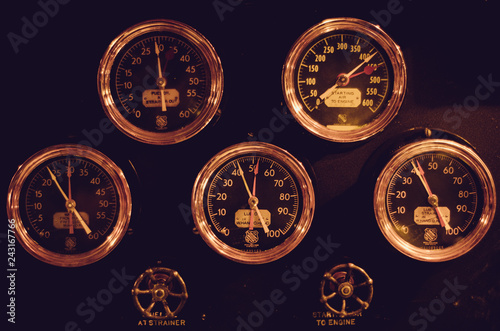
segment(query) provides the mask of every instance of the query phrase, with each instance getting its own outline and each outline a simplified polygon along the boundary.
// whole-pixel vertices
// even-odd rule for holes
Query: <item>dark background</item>
[[[29,330],[33,327],[91,330],[147,328],[138,325],[142,318],[131,302],[132,281],[149,267],[160,265],[177,270],[186,282],[189,298],[179,317],[189,330],[237,330],[272,330],[292,327],[296,330],[318,330],[316,312],[326,311],[319,301],[319,286],[323,273],[339,263],[352,262],[364,269],[374,281],[374,296],[370,308],[354,320],[359,329],[412,330],[500,330],[500,230],[497,218],[481,243],[465,256],[443,263],[423,263],[403,256],[386,241],[377,227],[372,205],[373,180],[385,160],[380,150],[387,143],[395,142],[404,131],[417,127],[432,127],[449,131],[468,140],[487,164],[498,184],[500,178],[499,141],[500,71],[498,56],[499,8],[494,1],[473,0],[448,2],[408,0],[352,1],[70,1],[53,8],[53,15],[15,52],[6,35],[11,32],[22,36],[22,26],[42,10],[43,1],[10,2],[2,8],[2,118],[3,164],[2,189],[4,193],[18,166],[39,149],[55,144],[87,140],[125,169],[134,193],[132,229],[114,252],[92,266],[70,269],[46,265],[27,254],[18,243],[16,253],[16,329]],[[170,18],[193,26],[210,40],[220,56],[226,79],[220,119],[195,137],[174,146],[149,146],[130,139],[117,130],[100,136],[96,131],[105,115],[98,98],[96,76],[100,59],[111,40],[129,26],[153,18]],[[355,17],[379,24],[401,47],[407,64],[408,80],[406,97],[397,117],[383,132],[362,143],[343,145],[324,141],[308,133],[288,117],[282,117],[284,130],[268,135],[270,120],[286,110],[281,89],[281,69],[289,48],[302,32],[325,18]],[[248,140],[248,133],[290,151],[307,165],[315,182],[317,210],[309,234],[294,251],[278,261],[258,266],[241,265],[224,259],[210,249],[193,231],[193,222],[189,215],[190,195],[196,175],[211,156],[229,145]],[[105,293],[116,273],[125,275],[122,288],[104,303],[90,309],[89,302]],[[491,87],[489,97],[473,105],[480,76],[497,83]],[[320,240],[338,244],[326,261],[312,261]],[[454,303],[438,301],[447,283],[459,284]],[[6,222],[0,231],[2,265],[7,269]],[[409,317],[425,308],[433,314],[426,319],[419,315],[410,322]],[[2,307],[6,307],[8,282],[2,281]],[[218,14],[213,4],[226,5]],[[8,316],[2,311],[2,323]],[[353,326],[335,327],[348,330]]]

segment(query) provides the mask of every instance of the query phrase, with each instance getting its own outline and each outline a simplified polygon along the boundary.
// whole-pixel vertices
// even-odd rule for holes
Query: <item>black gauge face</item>
[[[481,214],[477,207],[483,205],[483,196],[476,177],[467,166],[457,159],[445,154],[437,153],[429,153],[412,158],[402,165],[395,173],[389,184],[387,192],[387,211],[394,227],[402,238],[411,245],[424,249],[435,250],[443,249],[452,246],[464,238],[474,230]]]
[[[108,254],[118,245],[128,228],[131,214],[131,192],[122,170],[105,155],[94,149],[79,145],[56,145],[37,152],[24,163],[20,167],[14,176],[9,187],[7,210],[9,217],[15,220],[17,241],[32,255],[43,262],[59,266],[72,267],[85,265],[95,262]]]
[[[222,68],[218,55],[208,40],[193,28],[185,24],[170,20],[151,20],[133,26],[123,32],[111,42],[101,61],[98,73],[98,85],[99,93],[104,110],[115,126],[130,137],[144,143],[160,145],[177,143],[193,136],[203,129],[217,113],[223,90],[223,77]]]
[[[311,27],[300,36],[289,51],[282,73],[282,89],[288,107],[295,118],[305,129],[321,138],[336,142],[351,142],[363,140],[383,130],[396,115],[402,103],[406,87],[406,66],[399,46],[379,27],[362,20],[351,18],[337,18],[325,20]]]
[[[337,31],[319,40],[306,50],[297,69],[298,96],[307,110],[307,114],[318,123],[328,128],[339,130],[351,130],[356,129],[369,123],[379,116],[392,94],[392,83],[394,79],[390,63],[384,50],[375,42],[366,36],[344,31]]]
[[[296,220],[300,219],[302,196],[297,187],[296,180],[285,167],[276,161],[266,157],[245,156],[227,162],[211,179],[206,194],[206,212],[218,238],[228,245],[236,249],[247,252],[253,252],[269,250],[284,242],[294,230],[296,225]],[[247,193],[246,184],[252,193],[252,197]],[[263,218],[267,229],[263,226],[261,217]]]
[[[111,73],[114,85],[112,89],[114,99],[118,100],[123,109],[127,120],[133,125],[144,130],[152,132],[165,132],[178,130],[191,123],[199,116],[202,104],[207,100],[209,83],[207,75],[207,65],[196,49],[186,41],[177,36],[155,32],[133,40],[130,47],[125,49],[118,55],[116,65]]]
[[[287,151],[271,144],[256,142],[248,142],[231,146],[218,153],[206,164],[197,177],[193,188],[192,203],[193,218],[200,235],[210,247],[223,256],[237,262],[249,264],[261,264],[276,260],[287,254],[297,246],[306,234],[311,224],[315,206],[314,191],[310,178],[301,163]]]
[[[22,219],[25,223],[28,235],[36,241],[41,246],[53,252],[61,254],[78,254],[90,251],[101,245],[115,225],[119,207],[117,197],[117,190],[114,184],[101,167],[88,160],[69,156],[49,161],[37,168],[28,178],[21,194],[24,198],[20,206]],[[68,197],[67,201],[62,192]]]
[[[403,254],[418,260],[433,262],[445,261],[456,258],[470,251],[486,234],[491,224],[496,207],[496,194],[494,182],[486,165],[473,150],[452,140],[436,139],[429,139],[411,143],[400,148],[383,169],[376,183],[374,194],[374,209],[378,224],[383,234],[390,243]]]

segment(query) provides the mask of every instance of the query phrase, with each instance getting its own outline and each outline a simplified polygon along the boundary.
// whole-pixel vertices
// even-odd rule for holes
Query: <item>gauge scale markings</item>
[[[253,214],[254,223],[255,229],[262,227],[258,215],[248,206],[231,207],[231,212],[228,212],[223,201],[233,198],[238,197],[238,201],[248,201],[245,191],[241,186],[241,180],[237,177],[241,177],[240,168],[244,171],[243,175],[249,178],[245,179],[251,184],[251,176],[258,163],[258,172],[262,172],[265,177],[272,178],[275,186],[280,186],[280,192],[276,194],[286,193],[286,199],[290,200],[294,203],[281,204],[280,210],[285,219],[287,215],[291,219],[282,227],[273,229],[275,221],[275,213],[271,212],[270,226],[274,231],[279,230],[282,235],[286,234],[291,227],[295,219],[299,204],[298,200],[297,189],[293,180],[286,170],[281,166],[276,164],[273,160],[262,157],[242,157],[222,167],[215,177],[218,181],[214,179],[211,183],[207,201],[208,213],[212,223],[223,236],[229,236],[232,231],[239,231],[254,230],[253,226],[244,227],[241,229],[238,227],[228,227],[227,224],[235,225],[230,221],[223,221],[224,218],[231,219],[240,212],[247,212]],[[259,179],[255,183],[260,192],[270,190],[272,185],[268,185],[263,188],[263,181]],[[267,211],[266,206],[259,203],[259,209]],[[262,194],[259,194],[262,200],[268,201],[269,195],[266,193],[266,199],[262,199]],[[286,177],[278,177],[276,171],[277,171]],[[287,192],[285,193],[285,189],[291,190],[292,193]],[[246,245],[242,240],[241,245]],[[286,182],[289,184],[287,188],[285,183]],[[222,227],[221,223],[227,225]],[[239,208],[235,212],[234,208]],[[223,198],[217,199],[218,196]],[[286,207],[286,215],[284,211]],[[259,243],[259,247],[263,246]],[[253,251],[257,250],[252,248]]]
[[[155,121],[155,116],[167,116],[167,122],[168,130],[174,130],[184,126],[194,119],[194,116],[182,117],[181,112],[187,109],[199,109],[201,100],[205,97],[206,85],[205,72],[201,58],[188,44],[179,39],[168,36],[157,36],[145,38],[129,48],[120,61],[116,73],[116,88],[119,99],[127,113],[131,115],[126,118],[134,124],[147,130],[158,131],[166,130],[163,126],[156,126],[152,128],[151,124]],[[170,89],[179,95],[179,99],[167,99],[166,111],[162,109],[162,103],[157,100],[148,105],[145,104],[145,92],[152,91],[161,94]],[[157,66],[153,65],[158,61],[166,63],[161,67],[161,74],[167,82],[161,87],[155,80],[159,74]],[[185,79],[189,82],[196,82],[197,85],[186,85]],[[155,47],[162,49],[158,55],[154,52]],[[190,66],[198,69],[189,69],[196,73],[186,72]],[[141,75],[136,75],[135,72],[141,72]],[[196,113],[190,110],[191,115]],[[139,119],[144,116],[143,120]]]
[[[270,262],[282,257],[293,249],[302,239],[310,226],[314,209],[314,194],[311,181],[302,165],[291,155],[283,149],[267,143],[255,142],[248,142],[231,146],[220,152],[211,159],[199,173],[193,188],[192,201],[192,209],[196,227],[205,242],[222,256],[241,263],[258,264]]]
[[[347,18],[337,18],[322,21],[304,32],[296,41],[289,52],[282,73],[282,87],[286,102],[296,120],[306,129],[320,138],[336,142],[351,142],[365,139],[382,130],[396,115],[402,102],[406,85],[406,69],[400,49],[389,36],[377,26],[359,19]]]
[[[422,155],[411,160],[414,161],[419,161],[428,166],[425,174],[429,183],[439,183],[440,185],[434,185],[432,193],[439,197],[439,205],[449,209],[451,213],[449,223],[451,230],[445,231],[446,234],[440,234],[446,229],[439,227],[437,216],[434,210],[432,218],[428,218],[425,222],[428,226],[437,226],[438,234],[444,238],[452,233],[466,232],[465,231],[472,221],[471,217],[463,217],[464,211],[474,216],[477,206],[477,202],[476,197],[477,189],[468,170],[456,160],[452,159],[448,156],[442,154]],[[429,205],[427,196],[423,186],[422,186],[410,160],[396,172],[399,174],[397,181],[393,181],[389,184],[387,202],[389,213],[393,222],[400,224],[405,224],[410,229],[415,226],[422,226],[414,224],[417,217],[418,209],[424,206],[430,210],[433,210]],[[439,169],[445,172],[453,172],[446,178],[434,179],[433,172],[438,172]],[[415,195],[419,197],[419,203],[410,208],[410,205],[403,202],[408,201]],[[459,195],[462,191],[462,200],[457,201],[461,203],[457,206],[455,201],[447,198],[453,195]],[[469,178],[468,183],[463,182],[459,185],[453,184],[454,178]],[[408,182],[410,177],[412,179],[411,183],[404,183],[405,178]],[[393,215],[399,215],[399,220]],[[455,214],[454,209],[460,210]],[[401,175],[404,172],[408,177]],[[453,236],[449,239],[454,242]],[[468,198],[463,198],[466,193]],[[463,175],[458,172],[466,172]],[[424,249],[428,246],[424,244]],[[416,184],[417,189],[413,188]],[[446,184],[445,180],[450,183]]]
[[[351,62],[355,63],[354,57],[359,57],[360,62],[363,56],[371,55],[375,51],[380,58],[379,52],[367,41],[360,37],[347,34],[340,33],[341,41],[338,43],[339,34],[329,36],[312,46],[304,56],[301,65],[304,68],[309,69],[311,65],[317,65],[318,69],[309,70],[309,72],[299,71],[297,76],[300,96],[310,112],[328,112],[328,117],[333,119],[332,112],[336,109],[340,112],[345,112],[354,118],[354,112],[362,115],[363,109],[369,109],[373,114],[378,110],[386,97],[389,85],[383,82],[388,82],[388,74],[385,62],[382,57],[377,65],[370,65],[374,60],[370,61],[366,66],[373,66],[373,72],[370,77],[376,77],[377,84],[372,84],[359,85],[360,83],[351,82],[350,79],[343,86],[338,86],[333,94],[325,98],[317,97],[320,92],[326,90],[335,83],[342,74],[346,75],[349,71],[347,67],[343,70],[340,64],[343,57],[348,58],[347,63]],[[357,90],[362,97],[358,104],[351,102],[354,100],[344,99],[345,102],[351,101],[350,106],[342,106],[340,96],[338,100],[333,96],[341,93],[343,89],[348,89],[348,88]],[[358,44],[361,47],[348,55],[346,50],[342,49],[344,46],[337,46],[333,52],[314,52],[315,49],[328,46],[326,42],[329,39],[333,40],[331,44],[343,45],[348,49]],[[374,102],[368,95],[363,93],[369,86],[374,87],[384,92],[375,95],[380,98]],[[312,57],[308,53],[315,55],[325,53],[324,58]],[[309,114],[319,120],[321,116],[327,116],[319,114]],[[344,125],[348,122],[340,123],[331,121],[331,125]],[[323,65],[326,75],[321,75]],[[311,103],[307,101],[312,96],[314,101]],[[338,77],[332,76],[333,72],[337,72]],[[372,48],[366,51],[367,46]],[[335,63],[335,65],[329,65],[329,63]],[[359,110],[351,109],[358,107]],[[312,82],[309,84],[303,84],[308,82]],[[358,42],[363,41],[361,45]],[[341,55],[337,55],[340,51]]]
[[[430,139],[402,146],[395,154],[383,170],[376,183],[374,194],[374,203],[375,213],[379,226],[387,240],[399,251],[417,260],[436,262],[449,260],[460,256],[468,252],[483,238],[490,226],[496,207],[495,188],[491,174],[484,163],[475,152],[468,147],[451,140]]]
[[[53,161],[41,168],[30,182],[26,196],[26,212],[29,222],[38,235],[40,241],[45,241],[44,247],[51,247],[51,250],[58,251],[63,243],[54,240],[66,240],[68,228],[73,227],[72,232],[83,230],[75,215],[70,215],[74,222],[66,225],[65,220],[55,218],[60,213],[70,216],[66,209],[63,196],[59,192],[57,185],[50,176],[49,169],[54,173],[61,188],[69,190],[68,177],[68,169],[73,169],[71,180],[73,188],[73,194],[70,199],[78,202],[75,207],[81,214],[91,215],[90,210],[107,214],[103,222],[97,219],[92,215],[91,219],[85,220],[93,230],[89,235],[96,237],[96,232],[102,236],[108,231],[117,212],[116,199],[116,189],[110,183],[110,179],[104,175],[104,171],[86,160],[69,156],[59,160]],[[97,196],[94,202],[95,205],[91,205],[89,200],[83,197],[83,191],[75,192],[82,184],[91,178],[95,181],[98,177],[101,184],[92,186],[84,191],[105,189],[106,194]],[[84,252],[86,248],[85,241],[70,250],[65,249],[61,251],[70,254],[81,253],[79,245]],[[91,169],[93,173],[88,173],[80,176],[74,173],[76,169]],[[94,242],[100,244],[105,237],[101,237]],[[103,204],[107,207],[99,207],[99,203]],[[49,199],[42,199],[47,195]],[[76,163],[78,168],[73,168]],[[58,221],[62,223],[55,225]],[[57,198],[49,198],[55,196]]]
[[[194,136],[206,126],[216,114],[221,100],[223,88],[223,79],[222,68],[219,57],[208,40],[192,27],[177,21],[160,19],[142,22],[126,30],[113,40],[102,58],[98,73],[98,86],[101,102],[108,117],[126,135],[141,142],[158,145],[174,144]]]
[[[12,179],[9,188],[7,210],[9,217],[16,220],[16,235],[20,244],[34,257],[49,264],[65,267],[83,266],[94,262],[109,254],[118,244],[125,234],[130,220],[131,206],[131,195],[129,187],[121,169],[106,156],[98,151],[82,145],[67,144],[51,146],[32,155],[18,170]]]

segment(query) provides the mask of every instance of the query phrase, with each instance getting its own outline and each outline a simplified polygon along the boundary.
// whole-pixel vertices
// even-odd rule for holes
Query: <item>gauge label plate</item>
[[[251,223],[252,215],[252,209],[239,209],[235,214],[235,225],[239,228],[249,228]],[[268,210],[260,209],[260,212],[263,218],[266,225],[269,226],[271,225],[271,214]],[[255,217],[255,210],[254,213],[253,227],[258,228],[264,228],[259,217]]]
[[[144,90],[142,98],[142,103],[145,107],[149,108],[156,107],[162,107],[162,102],[166,103],[166,107],[176,107],[180,104],[179,93],[177,89],[166,89],[162,90],[158,89],[154,89],[150,90]],[[162,100],[162,93],[164,99]]]
[[[70,226],[73,226],[75,230],[76,229],[83,229],[83,227],[79,222],[75,222],[70,224],[70,213],[66,212],[56,212],[53,217],[53,224],[54,228],[59,229],[70,229]],[[83,211],[79,211],[80,215],[87,225],[89,224],[89,214]]]
[[[327,107],[346,108],[354,108],[358,107],[361,103],[361,93],[359,89],[355,88],[339,88],[333,92],[333,94],[325,99],[325,104]]]
[[[425,206],[419,206],[414,211],[414,222],[418,225],[439,225],[439,220],[435,209],[431,207]],[[437,207],[445,222],[450,224],[450,211],[448,207]]]

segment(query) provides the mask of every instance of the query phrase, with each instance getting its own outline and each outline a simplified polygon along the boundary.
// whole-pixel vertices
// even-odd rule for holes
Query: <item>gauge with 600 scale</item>
[[[87,265],[101,259],[111,252],[119,243],[128,229],[131,213],[131,195],[127,181],[121,169],[108,157],[97,150],[81,145],[68,145],[52,146],[36,153],[21,165],[11,181],[8,194],[7,211],[9,219],[14,219],[18,241],[31,255],[44,262],[57,266],[72,267]]]
[[[351,142],[363,140],[384,129],[396,115],[402,103],[406,87],[406,66],[399,46],[379,27],[365,21],[353,18],[337,18],[326,20],[312,27],[302,34],[289,51],[282,73],[282,87],[286,103],[297,122],[314,135],[330,141],[339,142]]]
[[[222,97],[223,87],[223,75],[220,60],[215,50],[208,40],[192,27],[180,22],[169,20],[151,20],[133,26],[122,33],[110,44],[101,61],[98,73],[98,90],[104,110],[115,126],[130,137],[144,143],[160,145],[177,143],[196,135],[209,123],[217,112]]]
[[[382,171],[376,183],[374,198],[375,213],[379,227],[386,238],[394,247],[404,254],[418,260],[433,262],[445,261],[456,258],[470,251],[486,234],[492,222],[496,207],[496,194],[494,182],[488,168],[478,155],[469,147],[453,141],[444,139],[428,139],[408,144],[399,149]]]
[[[314,191],[311,180],[302,164],[288,152],[274,145],[257,142],[248,142],[231,146],[214,156],[200,172],[194,185],[192,197],[192,210],[197,230],[208,245],[222,256],[238,262],[249,264],[260,264],[277,260],[295,248],[305,236],[311,224],[315,208]]]

